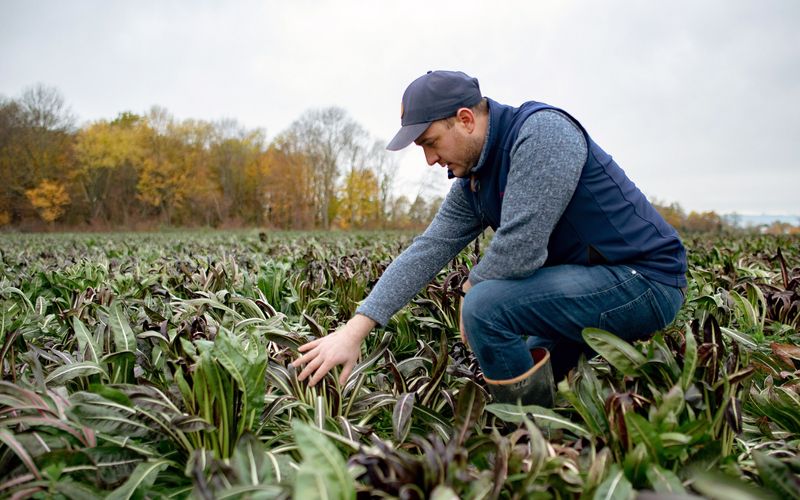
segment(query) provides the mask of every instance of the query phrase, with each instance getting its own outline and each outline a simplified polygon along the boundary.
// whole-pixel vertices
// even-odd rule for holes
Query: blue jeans
[[[682,290],[649,279],[627,266],[594,266],[562,265],[538,269],[530,278],[511,280],[489,280],[478,283],[467,292],[462,307],[463,324],[468,341],[486,377],[495,380],[505,380],[521,375],[534,366],[529,349],[536,346],[546,347],[551,350],[554,365],[559,358],[574,366],[582,350],[590,351],[582,340],[581,332],[584,327],[599,327],[629,341],[645,338],[668,325],[675,317],[683,302]],[[556,377],[562,376],[571,366],[554,366]]]

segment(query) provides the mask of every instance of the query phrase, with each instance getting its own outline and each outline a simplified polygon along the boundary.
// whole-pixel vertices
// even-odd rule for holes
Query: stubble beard
[[[483,140],[477,139],[467,143],[465,147],[465,167],[466,169],[463,177],[469,177],[473,168],[478,164],[483,147]]]

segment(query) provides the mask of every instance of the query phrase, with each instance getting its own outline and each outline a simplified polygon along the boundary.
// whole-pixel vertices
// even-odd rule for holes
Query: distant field
[[[722,217],[731,224],[741,228],[752,227],[764,225],[769,225],[775,222],[787,223],[796,226],[800,226],[800,216],[796,215],[749,215],[727,214]]]
[[[91,498],[111,493],[116,497],[287,498],[352,498],[356,493],[408,498],[496,498],[569,497],[628,498],[635,490],[709,495],[725,488],[757,497],[767,489],[789,499],[800,493],[800,241],[799,237],[687,237],[690,260],[688,299],[676,323],[646,342],[630,345],[603,331],[585,331],[585,338],[601,356],[583,363],[561,382],[555,410],[492,403],[473,355],[457,339],[457,288],[479,255],[472,244],[405,308],[364,343],[361,362],[343,387],[331,373],[319,387],[307,388],[288,365],[298,345],[345,322],[387,266],[414,238],[407,233],[178,232],[165,233],[0,235],[0,496]]]

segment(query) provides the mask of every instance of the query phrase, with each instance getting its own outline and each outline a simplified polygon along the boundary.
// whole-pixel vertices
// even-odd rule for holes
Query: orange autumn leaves
[[[157,106],[142,114],[122,112],[114,120],[102,119],[78,125],[57,90],[39,85],[15,99],[0,98],[0,225],[35,230],[43,223],[61,228],[136,229],[182,226],[230,227],[255,226],[288,229],[317,229],[402,228],[425,225],[440,200],[410,200],[392,193],[396,162],[384,149],[384,142],[373,138],[341,108],[334,107],[307,111],[270,141],[262,129],[248,129],[234,120],[179,119]]]

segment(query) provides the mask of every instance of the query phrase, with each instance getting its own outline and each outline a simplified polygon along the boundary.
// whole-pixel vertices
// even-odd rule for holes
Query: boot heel
[[[534,362],[534,366],[524,373],[514,378],[503,380],[494,380],[485,378],[489,390],[496,402],[509,404],[536,405],[548,408],[553,406],[555,395],[555,385],[549,350],[543,348],[534,348],[531,352]]]

